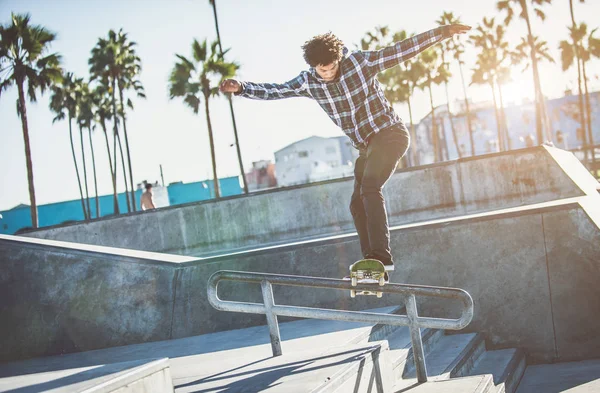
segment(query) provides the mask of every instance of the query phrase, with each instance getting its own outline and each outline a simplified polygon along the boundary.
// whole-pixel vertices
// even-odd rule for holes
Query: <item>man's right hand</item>
[[[226,79],[221,83],[220,88],[219,86],[221,92],[228,93],[240,93],[242,90],[242,85],[237,80],[231,79]]]

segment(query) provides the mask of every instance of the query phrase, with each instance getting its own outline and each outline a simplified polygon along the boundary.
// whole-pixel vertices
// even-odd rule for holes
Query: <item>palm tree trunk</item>
[[[463,88],[465,105],[466,111],[466,117],[469,136],[470,140],[471,148],[471,155],[475,157],[475,147],[472,127],[470,110],[465,81],[462,66],[462,64],[459,60],[459,67],[462,84]]]
[[[500,104],[500,109],[501,119],[503,127],[502,126],[506,150],[512,150],[512,144],[509,135],[508,131],[507,120],[504,106],[501,85],[502,84],[498,83],[498,89]]]
[[[458,156],[458,158],[462,158],[462,155],[458,144],[458,140],[455,127],[454,125],[453,116],[450,110],[449,103],[449,99],[448,84],[446,81],[445,86],[445,90],[447,102],[447,107],[449,119],[450,120],[451,130],[453,137],[455,148],[457,152]]]
[[[88,213],[85,205],[83,193],[80,176],[76,158],[76,155],[74,145],[72,130],[72,117],[69,113],[69,131],[70,141],[72,152],[73,160],[75,167],[78,184],[80,194],[82,209],[84,216],[84,220],[89,220]]]
[[[95,156],[93,142],[92,140],[91,127],[88,127],[88,132],[89,140],[91,151],[92,158],[93,172],[94,179],[95,195],[96,214],[96,218],[99,218],[101,213],[100,210],[98,195],[97,178],[96,168],[95,163]]]
[[[534,85],[536,104],[536,132],[538,140],[538,144],[542,144],[544,141],[544,134],[542,122],[541,104],[540,100],[543,96],[541,90],[537,59],[530,20],[526,1],[521,1],[523,12],[527,26],[528,32],[527,38],[530,46],[530,55],[534,80]]]
[[[205,105],[206,117],[209,135],[209,139],[211,154],[213,173],[214,184],[215,192],[215,196],[217,199],[220,198],[220,193],[219,180],[217,175],[216,166],[216,161],[214,144],[212,127],[210,118],[209,105],[209,95],[205,93],[204,96],[205,100],[204,101]]]
[[[495,89],[494,82],[490,80],[490,85],[492,92],[493,100],[495,115],[497,123],[497,132],[498,136],[497,151],[501,151],[500,147],[502,138],[501,135],[502,134],[501,130],[502,128],[500,118],[498,111],[497,102],[495,93]]]
[[[111,94],[112,94],[113,117],[113,121],[114,127],[113,126],[114,136],[114,162],[115,168],[114,172],[116,178],[117,174],[117,138],[119,143],[119,148],[121,148],[121,143],[118,131],[118,127],[117,123],[118,121],[118,117],[116,105],[116,98],[115,94],[116,84],[114,77],[111,82],[112,86]],[[127,205],[128,212],[131,212],[131,205],[129,193],[128,192],[127,179],[125,176],[125,193]],[[121,150],[121,156],[122,154],[122,148]]]
[[[121,140],[120,136],[117,133],[117,137],[120,154],[122,163],[124,180],[126,191],[125,195],[126,195],[127,202],[128,206],[128,212],[131,212],[130,205],[130,200],[129,195],[127,191],[127,179],[125,162],[124,157]]]
[[[26,163],[30,201],[30,210],[32,226],[34,228],[39,228],[39,223],[34,183],[33,168],[32,163],[31,148],[28,127],[26,106],[24,90],[23,89],[24,80],[17,80],[18,89],[19,109],[22,127],[25,151]]]
[[[80,138],[82,154],[83,167],[84,179],[86,195],[86,204],[88,212],[88,216],[90,219],[92,218],[89,198],[89,194],[87,176],[87,170],[85,157],[84,144],[84,140],[82,128],[83,127],[79,126],[80,134]]]
[[[130,149],[128,141],[128,135],[126,127],[125,109],[123,95],[123,90],[119,84],[119,93],[121,106],[123,111],[122,115],[123,127],[123,131],[125,139],[127,158],[129,171],[131,190],[132,210],[136,212],[135,190],[132,171],[132,165],[130,155]]]
[[[246,176],[241,155],[241,151],[239,141],[234,111],[232,101],[231,94],[227,94],[232,120],[237,155],[241,174],[243,182],[243,189],[245,194],[249,193]],[[216,29],[218,43],[221,56],[223,58],[223,52],[220,34],[216,6],[216,0],[211,0],[210,2],[213,8],[213,11]]]
[[[578,82],[578,98],[580,114],[580,123],[582,132],[581,134],[583,139],[584,153],[584,159],[585,163],[589,163],[587,146],[586,139],[586,116],[584,106],[582,83],[582,63],[578,43],[574,41],[574,51],[576,59],[577,64]],[[574,15],[573,0],[569,0],[571,19],[573,32],[577,26]]]
[[[428,86],[431,109],[432,121],[432,139],[434,151],[434,162],[439,162],[439,143],[436,124],[435,117],[435,113],[430,77]]]
[[[594,177],[596,177],[596,170],[595,165],[596,161],[595,156],[595,144],[593,136],[592,127],[592,112],[590,103],[590,99],[589,95],[585,61],[582,61],[582,73],[584,85],[585,95],[585,99],[587,119],[587,125],[588,137],[589,145],[591,149],[592,166],[594,173]]]
[[[411,124],[410,126],[411,140],[412,147],[411,148],[413,159],[413,165],[419,166],[419,161],[417,147],[417,139],[415,131],[414,126],[412,111],[412,107],[410,97],[409,97],[407,101],[409,113],[410,122]]]
[[[107,151],[109,162],[109,167],[111,175],[111,179],[113,187],[113,214],[119,214],[118,196],[117,192],[116,179],[115,173],[113,170],[113,166],[110,148],[105,121],[106,120],[102,119],[101,124],[104,133]]]

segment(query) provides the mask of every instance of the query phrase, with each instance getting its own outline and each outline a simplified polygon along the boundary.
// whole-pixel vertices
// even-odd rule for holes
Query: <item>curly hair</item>
[[[342,57],[342,52],[344,45],[340,39],[330,32],[313,37],[303,45],[302,48],[304,52],[304,59],[311,67],[315,67],[319,65],[329,65],[335,61],[339,61]]]

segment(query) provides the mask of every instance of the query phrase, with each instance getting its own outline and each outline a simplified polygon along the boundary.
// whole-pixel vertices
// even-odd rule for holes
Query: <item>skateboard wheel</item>
[[[352,286],[356,286],[357,284],[357,279],[356,277],[352,277],[351,280],[351,284]]]
[[[377,298],[382,298],[383,293],[381,292],[377,292]]]
[[[379,286],[384,286],[385,284],[385,277],[383,276],[382,275],[379,279]]]
[[[356,292],[355,290],[351,290],[350,293],[351,298],[355,298],[356,296]]]

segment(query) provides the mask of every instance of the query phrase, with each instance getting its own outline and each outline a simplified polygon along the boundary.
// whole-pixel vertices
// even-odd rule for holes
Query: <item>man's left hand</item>
[[[470,29],[471,31],[471,26],[460,24],[453,24],[448,26],[448,34],[451,36],[457,34],[466,34]]]

